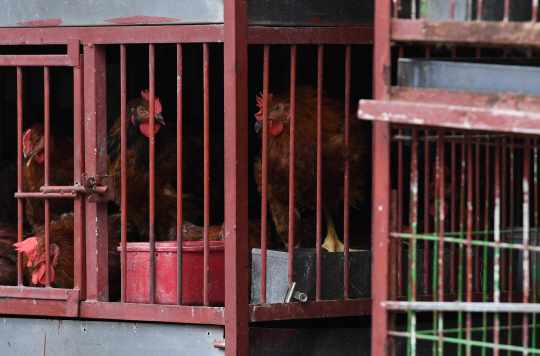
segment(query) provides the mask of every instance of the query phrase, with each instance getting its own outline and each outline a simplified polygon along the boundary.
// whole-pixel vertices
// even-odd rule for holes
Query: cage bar
[[[177,219],[176,223],[177,239],[177,305],[182,305],[182,255],[183,233],[182,224],[183,226],[183,198],[182,200],[183,192],[183,138],[183,102],[182,98],[183,88],[182,43],[176,44],[177,50],[177,141]]]
[[[316,198],[317,202],[316,209],[316,217],[317,221],[316,232],[316,299],[317,301],[321,300],[322,292],[322,222],[322,141],[322,106],[323,74],[323,45],[318,45],[318,58],[317,99],[317,187]]]
[[[350,178],[350,163],[348,158],[345,162],[344,181],[344,233],[343,237],[344,253],[344,298],[349,299],[349,243],[349,222]],[[346,149],[346,155],[349,156],[350,124],[350,102],[351,58],[351,46],[347,45],[345,49],[345,110],[344,145]]]
[[[149,145],[149,225],[149,238],[150,250],[149,254],[150,260],[149,303],[154,305],[155,301],[155,246],[155,49],[153,44],[149,44],[149,126],[150,130]]]
[[[49,67],[44,67],[44,129],[45,151],[44,174],[44,186],[49,186],[50,168],[50,92],[49,71]],[[46,287],[50,287],[51,280],[50,269],[50,210],[49,199],[45,198],[45,222],[44,226],[45,236],[45,258],[46,270],[45,274],[46,278]]]
[[[262,185],[261,228],[261,304],[266,304],[267,266],[267,234],[268,204],[267,192],[268,166],[268,96],[269,74],[269,46],[264,44],[263,77],[263,120],[262,143]],[[288,245],[289,250],[294,249],[294,245],[292,246]]]
[[[209,91],[210,87],[209,82],[209,50],[208,43],[203,43],[203,75],[204,97],[204,170],[203,174],[204,178],[204,231],[204,269],[203,304],[208,307],[209,303],[209,294],[210,274],[209,259],[210,255],[209,242],[209,220],[210,198],[210,177],[209,173],[210,165],[210,153],[209,126],[210,113],[209,108],[210,102]]]
[[[120,116],[121,120],[121,302],[126,303],[126,266],[127,262],[126,257],[127,235],[127,200],[126,167],[127,160],[126,156],[127,152],[126,133],[126,107],[127,103],[126,92],[126,48],[125,44],[120,44],[120,66],[121,108],[121,112]]]
[[[17,150],[18,154],[17,159],[17,189],[18,193],[21,193],[23,189],[22,163],[23,153],[22,139],[23,129],[23,80],[22,69],[21,67],[17,67],[17,122]],[[17,234],[19,243],[23,241],[23,201],[19,197],[17,202],[18,206],[18,215]],[[23,263],[22,252],[18,251],[17,256],[18,286],[23,286],[23,268],[22,261]]]
[[[290,288],[293,282],[294,270],[294,248],[295,244],[294,240],[295,236],[295,199],[294,195],[295,179],[294,169],[295,167],[295,137],[296,97],[295,93],[296,89],[296,75],[297,53],[297,49],[296,45],[291,45],[291,60],[290,95],[290,118],[289,169],[289,231],[288,240],[289,244],[288,255],[288,287]]]

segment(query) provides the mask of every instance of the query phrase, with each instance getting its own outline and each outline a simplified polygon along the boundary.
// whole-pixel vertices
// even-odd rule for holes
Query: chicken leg
[[[331,213],[325,205],[323,208],[327,224],[327,235],[324,242],[322,246],[325,249],[330,252],[344,252],[344,244],[340,241],[335,228],[331,214]]]

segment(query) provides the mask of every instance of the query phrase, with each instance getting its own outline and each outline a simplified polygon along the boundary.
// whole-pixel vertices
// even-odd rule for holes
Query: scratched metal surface
[[[0,27],[66,26],[99,26],[122,25],[151,24],[223,23],[223,0],[206,0],[202,1],[180,0],[154,0],[150,2],[143,0],[68,0],[58,1],[28,0],[24,1],[14,0],[1,0]]]
[[[215,348],[213,344],[214,340],[223,340],[223,327],[217,326],[153,323],[138,323],[99,321],[58,320],[15,318],[2,318],[0,322],[0,355],[116,355],[143,356],[164,354],[185,355],[225,355],[224,350]]]
[[[182,0],[153,0],[150,7],[147,0],[65,0],[61,1],[25,0],[0,0],[0,27],[40,27],[63,26],[101,26],[155,24],[215,24],[224,22],[223,7],[223,0],[206,0],[202,1]],[[282,0],[276,1],[254,0],[248,2],[248,24],[253,25],[280,26],[360,26],[373,22],[374,0],[336,0],[331,2],[324,0]]]

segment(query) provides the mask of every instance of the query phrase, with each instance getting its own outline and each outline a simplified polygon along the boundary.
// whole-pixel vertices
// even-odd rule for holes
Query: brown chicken
[[[45,140],[44,139],[44,124],[38,123],[26,130],[23,136],[23,149],[25,164],[23,167],[23,190],[26,192],[39,192],[44,183]],[[49,147],[51,162],[50,164],[49,185],[64,186],[73,185],[73,140],[62,135],[51,126],[50,131]],[[26,201],[26,216],[34,233],[45,223],[45,204],[44,199],[28,198]],[[50,216],[51,220],[55,220],[64,213],[73,211],[73,199],[51,199],[49,204],[50,208]]]
[[[13,244],[18,241],[17,230],[16,226],[5,223],[0,223],[0,285],[14,286],[17,285],[17,253],[13,248]]]
[[[71,289],[74,285],[74,218],[73,213],[61,215],[59,220],[50,223],[50,272],[51,286],[55,288],[62,288]],[[24,253],[23,262],[30,286],[44,286],[46,281],[45,246],[44,230],[42,229],[37,232],[36,236],[28,238],[22,242],[14,244],[16,250]],[[120,213],[108,216],[109,291],[110,301],[117,301],[120,297],[120,255],[117,249],[120,244]],[[128,223],[128,233],[131,237],[133,229]]]
[[[358,120],[350,120],[350,150],[348,155],[344,143],[344,104],[330,97],[324,92],[322,106],[322,168],[323,172],[322,189],[322,207],[327,221],[327,234],[323,247],[329,251],[343,251],[343,246],[336,233],[332,215],[343,197],[345,163],[348,157],[350,164],[350,205],[359,209],[365,198],[364,189],[368,188],[367,182],[371,172],[369,161],[371,138],[370,128]],[[278,233],[283,242],[288,246],[289,159],[290,127],[290,96],[289,92],[278,95],[269,95],[268,111],[268,177],[267,192],[269,207]],[[317,91],[312,86],[298,87],[296,92],[295,159],[295,212],[298,222],[295,226],[295,246],[299,246],[299,230],[302,216],[305,212],[316,209],[317,163]],[[254,175],[260,192],[262,191],[262,167],[261,158],[256,158]],[[262,126],[262,99],[258,97],[258,105],[261,109],[255,116],[257,120],[255,127],[257,133]]]
[[[127,103],[126,114],[126,130],[127,164],[126,169],[127,181],[127,214],[137,227],[141,235],[148,236],[149,231],[149,91],[141,91],[142,96]],[[160,101],[156,97],[155,104],[155,193],[156,214],[155,221],[156,240],[167,240],[170,235],[170,229],[176,226],[176,209],[177,205],[175,189],[176,185],[176,139],[174,131],[167,127],[161,114],[162,108]],[[185,138],[183,142],[183,150],[187,153],[183,158],[183,192],[183,220],[197,223],[201,223],[202,211],[201,207],[202,199],[202,161],[197,153],[197,148],[202,147],[202,143],[195,139]],[[114,177],[116,184],[116,202],[121,208],[121,121],[119,117],[109,131],[108,138],[108,173]]]

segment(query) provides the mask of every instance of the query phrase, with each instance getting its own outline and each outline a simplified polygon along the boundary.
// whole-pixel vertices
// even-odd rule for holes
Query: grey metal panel
[[[248,24],[253,25],[296,26],[339,26],[343,25],[350,26],[369,23],[373,23],[374,7],[374,0],[335,0],[331,1],[325,0],[280,0],[276,1],[260,0],[250,0],[248,3]]]
[[[451,2],[447,0],[428,0],[426,6],[426,19],[431,20],[445,20],[450,19],[451,6]],[[471,0],[455,0],[454,7],[454,20],[459,21],[467,21],[472,19],[473,1]]]
[[[420,59],[409,59],[405,58],[398,61],[398,85],[403,87],[424,88],[490,93],[509,92],[526,95],[540,95],[540,67],[490,64],[466,63]]]
[[[19,318],[2,318],[0,322],[0,355],[123,355],[130,356],[166,355],[225,355],[224,350],[218,349],[213,346],[213,340],[222,340],[224,335],[223,327],[217,326],[156,323],[138,323],[99,321],[54,320]]]
[[[267,250],[267,303],[283,303],[288,288],[288,252],[284,250]],[[307,294],[309,301],[314,301],[316,294],[316,256],[315,249],[305,248],[299,248],[294,250],[294,272],[293,281],[297,283],[296,290]],[[335,252],[322,252],[322,300],[342,299],[343,295],[343,253]],[[370,298],[371,282],[371,251],[351,251],[349,256],[350,266],[350,298]],[[251,303],[260,304],[261,289],[260,260],[261,254],[260,249],[253,249],[252,268]]]
[[[212,23],[223,23],[223,0],[206,0],[202,1],[188,0],[155,0],[151,1],[141,0],[46,0],[0,0],[2,11],[0,11],[0,27],[15,27],[40,25],[40,23],[24,24],[28,22],[45,21],[42,25],[77,26],[107,26],[111,25],[156,23],[167,24]]]

